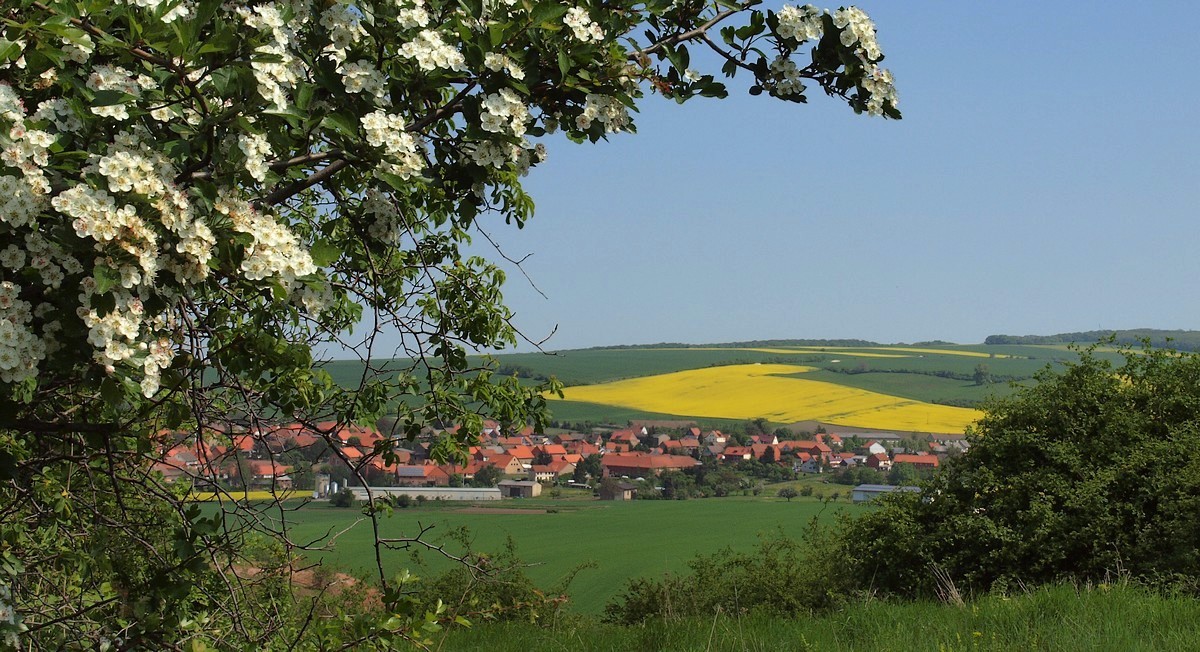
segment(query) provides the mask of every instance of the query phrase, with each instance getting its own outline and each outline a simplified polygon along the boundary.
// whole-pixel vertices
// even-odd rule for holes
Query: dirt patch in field
[[[544,509],[499,508],[473,507],[465,507],[453,511],[461,513],[474,514],[544,514],[548,512]]]

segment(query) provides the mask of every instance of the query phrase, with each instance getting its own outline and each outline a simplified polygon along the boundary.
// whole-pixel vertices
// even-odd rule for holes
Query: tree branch
[[[673,35],[663,39],[645,48],[629,53],[627,59],[640,63],[644,62],[648,55],[675,44],[695,39],[705,35],[710,28],[756,3],[751,2],[736,9],[727,9],[717,14],[711,19],[702,25],[691,30]]]

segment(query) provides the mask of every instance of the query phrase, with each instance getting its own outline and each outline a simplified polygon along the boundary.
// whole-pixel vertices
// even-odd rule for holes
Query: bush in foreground
[[[1156,350],[1128,353],[1120,368],[1087,352],[1061,374],[1040,373],[1038,385],[991,403],[973,435],[971,451],[950,462],[924,486],[923,494],[893,494],[876,510],[846,524],[847,551],[854,551],[855,573],[870,589],[905,595],[932,595],[954,583],[956,590],[978,592],[1066,581],[1100,581],[1123,574],[1149,583],[1200,586],[1200,459],[1194,454],[1200,447],[1200,357]]]

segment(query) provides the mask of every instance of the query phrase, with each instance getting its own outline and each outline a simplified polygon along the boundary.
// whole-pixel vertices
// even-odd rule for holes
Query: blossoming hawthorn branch
[[[520,180],[562,137],[580,144],[635,130],[633,114],[647,91],[682,101],[728,95],[717,75],[747,77],[746,90],[794,102],[807,102],[808,84],[869,115],[899,118],[896,95],[870,20],[859,8],[761,7],[754,1],[562,2],[545,0],[9,0],[0,11],[0,451],[0,478],[15,503],[35,505],[84,464],[110,477],[138,478],[164,500],[171,493],[143,473],[157,432],[184,429],[201,439],[212,422],[372,423],[383,414],[397,415],[397,430],[412,437],[428,424],[463,425],[433,450],[440,459],[458,458],[488,416],[513,425],[545,420],[543,388],[496,381],[489,368],[472,369],[468,351],[512,345],[518,337],[499,293],[504,274],[492,261],[460,254],[478,222],[501,218],[520,227],[534,210]],[[313,346],[332,342],[370,362],[380,328],[399,331],[406,367],[368,368],[356,387],[341,388],[313,362]],[[689,44],[717,53],[721,73],[693,68]],[[175,504],[176,517],[192,528],[198,517]],[[392,455],[389,441],[376,454]]]

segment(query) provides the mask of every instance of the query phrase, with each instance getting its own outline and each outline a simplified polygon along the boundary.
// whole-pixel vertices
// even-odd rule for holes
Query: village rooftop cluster
[[[426,430],[416,441],[394,441],[391,454],[383,454],[388,436],[376,428],[321,422],[308,425],[297,423],[254,429],[229,424],[201,429],[199,434],[162,432],[159,436],[161,454],[151,468],[170,482],[187,481],[197,490],[239,487],[260,490],[310,490],[321,496],[338,487],[364,484],[381,487],[448,487],[509,485],[506,496],[539,495],[533,484],[590,487],[607,478],[632,479],[656,477],[668,472],[686,472],[707,463],[724,468],[753,460],[798,474],[818,474],[858,467],[886,472],[898,465],[910,465],[918,471],[935,470],[946,455],[962,451],[968,444],[960,439],[930,441],[928,449],[913,453],[896,444],[902,435],[875,431],[871,437],[820,432],[803,439],[780,438],[777,433],[741,437],[741,443],[721,432],[681,423],[635,422],[630,427],[541,435],[527,427],[515,430],[487,421],[477,445],[469,447],[465,463],[438,463],[431,459],[431,449],[438,438],[455,435],[459,427]]]

